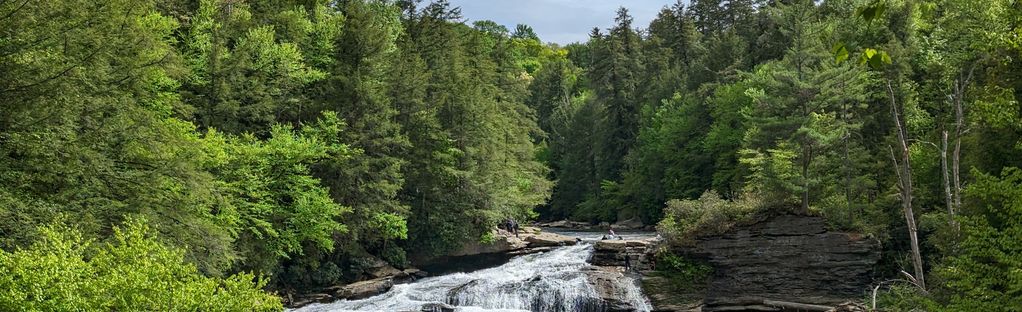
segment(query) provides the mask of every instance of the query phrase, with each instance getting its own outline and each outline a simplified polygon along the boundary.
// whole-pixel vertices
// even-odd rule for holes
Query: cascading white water
[[[421,311],[425,307],[438,304],[447,304],[455,307],[457,311],[549,311],[554,312],[601,311],[606,310],[594,287],[589,283],[583,270],[590,266],[587,262],[594,250],[590,244],[580,244],[575,246],[561,247],[548,252],[519,256],[500,266],[468,273],[456,273],[423,279],[413,283],[394,286],[389,292],[368,299],[309,305],[297,311],[305,312],[366,311]],[[627,297],[639,311],[649,311],[650,307],[635,282],[619,286],[624,289]]]

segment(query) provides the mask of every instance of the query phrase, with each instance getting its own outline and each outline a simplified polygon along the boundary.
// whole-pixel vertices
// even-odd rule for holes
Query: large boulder
[[[543,233],[525,235],[525,239],[529,244],[527,246],[531,248],[536,247],[547,247],[562,246],[575,245],[577,242],[576,238],[568,236],[552,233],[543,232]]]
[[[365,269],[366,274],[373,278],[381,278],[386,277],[401,276],[402,271],[395,268],[385,261],[375,257],[369,258],[369,265],[367,269]]]
[[[604,266],[617,266],[626,267],[641,271],[653,270],[654,253],[658,242],[656,239],[643,239],[641,240],[605,240],[597,241],[594,245],[594,252],[590,262],[595,265]]]
[[[284,301],[287,306],[292,308],[296,308],[308,305],[314,303],[327,303],[335,300],[333,296],[328,294],[318,293],[314,293],[312,294],[308,294],[302,295],[295,297],[291,295],[286,296]]]
[[[355,300],[362,299],[378,295],[390,290],[394,284],[392,278],[378,278],[376,279],[362,281],[342,286],[338,286],[329,288],[327,290],[332,293],[335,298],[340,299]]]
[[[522,249],[528,246],[527,242],[506,231],[495,229],[493,233],[495,240],[489,243],[484,243],[477,240],[473,240],[467,243],[460,249],[448,255],[450,257],[458,257],[497,253],[505,253],[511,251]]]

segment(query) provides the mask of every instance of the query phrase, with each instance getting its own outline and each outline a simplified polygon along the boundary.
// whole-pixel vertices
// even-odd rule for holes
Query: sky
[[[469,23],[480,20],[492,20],[505,26],[512,31],[517,24],[526,24],[534,28],[542,41],[563,44],[586,41],[593,26],[605,30],[613,25],[617,8],[622,6],[627,7],[634,20],[633,27],[646,28],[649,23],[664,6],[675,3],[675,0],[450,0],[452,5],[461,7],[462,13]]]

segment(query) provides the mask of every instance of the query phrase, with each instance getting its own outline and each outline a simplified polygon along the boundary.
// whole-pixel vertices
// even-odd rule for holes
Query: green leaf
[[[845,62],[849,57],[849,52],[847,48],[843,42],[838,42],[840,43],[835,44],[831,51],[835,58],[835,62],[838,64]]]
[[[857,11],[856,16],[860,16],[865,20],[870,23],[874,20],[880,18],[886,10],[886,5],[878,2],[871,5],[861,8]]]

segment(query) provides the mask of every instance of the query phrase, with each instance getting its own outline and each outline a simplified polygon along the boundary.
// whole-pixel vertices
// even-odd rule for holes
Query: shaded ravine
[[[592,244],[584,243],[579,245],[562,247],[546,252],[519,256],[500,266],[467,273],[455,273],[423,279],[413,283],[397,285],[384,294],[365,299],[312,305],[296,310],[303,312],[366,311],[441,311],[440,307],[453,307],[457,311],[526,311],[561,312],[576,311],[587,312],[606,311],[608,307],[587,278],[586,271],[592,267],[588,262],[593,253]],[[636,280],[630,278],[626,284],[617,286],[625,292],[624,296],[637,311],[649,311],[651,307],[641,291]]]

